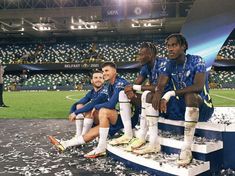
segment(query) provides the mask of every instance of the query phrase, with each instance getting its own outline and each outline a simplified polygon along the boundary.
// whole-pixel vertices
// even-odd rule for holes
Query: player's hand
[[[71,113],[68,118],[70,122],[71,121],[72,122],[76,120],[76,114],[75,113]]]
[[[131,85],[127,85],[124,90],[125,94],[127,95],[128,99],[134,99],[132,98],[136,97],[136,95],[134,91],[133,92],[133,87]]]
[[[133,91],[133,89],[132,85],[129,85],[125,86],[124,91],[126,95],[128,93],[126,92]]]
[[[128,99],[132,100],[138,97],[137,96],[134,92],[135,91],[130,91],[126,93],[126,94],[128,98]]]
[[[159,92],[155,92],[153,95],[152,100],[152,105],[155,110],[159,110],[159,106],[161,98],[161,94]]]
[[[160,112],[162,113],[166,113],[167,111],[167,101],[165,99],[161,99],[160,102]]]

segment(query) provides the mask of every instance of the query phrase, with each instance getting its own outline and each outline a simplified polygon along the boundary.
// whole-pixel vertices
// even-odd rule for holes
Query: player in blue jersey
[[[165,66],[167,60],[163,58],[156,58],[157,51],[155,45],[152,43],[147,42],[142,44],[139,51],[138,59],[142,66],[139,74],[136,80],[134,85],[128,85],[125,89],[125,94],[122,90],[119,96],[120,108],[120,112],[124,126],[124,135],[111,141],[110,144],[115,145],[125,144],[131,141],[125,150],[134,152],[139,154],[143,154],[155,152],[159,151],[157,143],[156,145],[156,140],[154,136],[157,132],[156,118],[150,117],[146,118],[146,112],[149,112],[146,109],[146,97],[149,92],[154,90],[154,88],[156,85],[158,74],[158,69]],[[137,102],[140,104],[138,100],[142,100],[142,104],[140,124],[140,129],[138,137],[134,140],[131,140],[133,136],[132,127],[131,129],[130,120],[131,115],[130,111],[131,107],[130,102],[133,104]],[[151,135],[150,144],[143,147],[138,150],[135,150],[145,144],[146,140],[147,129]],[[140,85],[147,80],[149,81],[149,85]],[[141,95],[133,91],[143,91],[143,94]],[[156,124],[150,126],[148,124]]]
[[[122,128],[123,128],[123,124],[121,118],[118,114],[117,105],[118,105],[119,95],[120,91],[124,90],[125,86],[129,85],[129,82],[124,79],[117,76],[117,72],[116,65],[112,62],[107,62],[102,65],[102,70],[104,75],[104,79],[109,82],[108,83],[108,93],[109,99],[107,102],[100,104],[96,105],[93,111],[93,115],[98,114],[99,124],[99,139],[98,146],[93,150],[85,155],[83,156],[85,157],[90,158],[94,158],[105,155],[106,150],[107,140],[108,134],[114,135],[112,134],[114,134]],[[138,108],[135,108],[134,114],[132,118],[131,117],[132,127],[133,127],[137,124],[138,120],[139,110]]]
[[[168,51],[168,56],[171,60],[167,66],[167,67],[161,70],[158,83],[156,87],[155,92],[153,96],[152,103],[153,107],[161,112],[168,113],[169,117],[175,119],[185,119],[184,145],[182,146],[179,158],[176,162],[180,165],[187,165],[191,162],[192,158],[191,146],[192,146],[195,130],[196,125],[198,121],[207,121],[211,116],[214,110],[211,99],[209,95],[206,69],[204,60],[200,56],[185,54],[188,48],[188,44],[184,36],[180,34],[173,34],[166,38],[166,47]],[[165,86],[168,81],[173,81],[174,90],[169,91],[164,94],[163,91]]]
[[[102,103],[108,100],[108,98],[107,89],[103,86],[104,84],[104,80],[102,71],[98,70],[95,70],[92,74],[91,84],[93,85],[93,89],[88,92],[84,97],[77,102],[73,104],[70,110],[69,119],[71,121],[75,121],[76,123],[76,135],[72,139],[65,141],[59,141],[53,137],[49,135],[49,140],[56,146],[58,150],[62,151],[71,146],[82,144],[88,141],[92,138],[93,134],[91,133],[85,136],[84,140],[84,135],[89,131],[92,126],[94,122],[94,120],[91,116],[91,112],[95,105]],[[60,145],[57,144],[62,144]]]

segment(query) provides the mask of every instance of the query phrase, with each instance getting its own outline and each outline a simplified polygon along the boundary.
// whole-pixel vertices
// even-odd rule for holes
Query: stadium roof
[[[186,15],[181,16],[181,11],[188,12],[194,0],[49,0],[2,0],[0,3],[0,37],[3,38],[9,37],[34,36],[40,37],[61,36],[75,36],[106,35],[129,34],[163,33],[179,32],[186,18]],[[150,9],[149,16],[140,18],[131,16],[127,12],[129,7],[140,6],[144,7],[143,3],[145,4],[152,3],[147,7]],[[104,18],[104,10],[111,8],[121,8],[124,14],[123,18],[115,19]],[[162,11],[166,11],[166,16],[153,17],[152,14],[156,13],[154,8],[159,6]],[[174,11],[174,16],[169,16],[170,10]],[[139,13],[140,9],[135,9]]]

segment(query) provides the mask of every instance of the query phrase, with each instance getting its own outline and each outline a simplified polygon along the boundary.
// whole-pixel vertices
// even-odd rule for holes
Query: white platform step
[[[223,147],[223,142],[221,141],[217,141],[213,142],[204,142],[203,144],[199,144],[195,143],[192,145],[192,151],[200,153],[207,154],[216,151],[221,150]],[[176,139],[160,137],[160,144],[169,147],[178,149],[182,149],[181,148],[183,144],[183,141],[177,140]]]
[[[133,167],[137,166],[141,166],[144,168],[151,169],[151,171],[156,171],[156,174],[160,172],[167,174],[166,173],[173,175],[186,176],[191,176],[198,175],[207,171],[211,168],[209,162],[206,162],[198,160],[193,159],[192,163],[186,167],[179,167],[176,163],[176,159],[178,155],[167,155],[162,153],[149,155],[139,156],[136,155],[132,153],[124,151],[124,146],[114,146],[108,145],[107,148],[108,152],[112,154],[121,159],[126,160],[126,162],[133,165]]]
[[[202,141],[200,142],[196,142],[203,138],[198,139],[200,138],[198,137],[193,138],[195,139],[194,143],[192,147],[192,151],[200,153],[206,154],[223,149],[223,142],[221,141],[205,140],[207,139],[201,140]],[[169,137],[164,137],[167,136],[163,133],[159,132],[159,140],[161,145],[177,149],[181,149],[181,148],[183,144],[183,135],[178,135],[176,136],[172,135]],[[139,135],[139,131],[135,131],[134,134],[134,135],[138,137]],[[147,141],[148,139],[148,133],[147,135]]]
[[[196,128],[199,129],[205,130],[216,131],[221,132],[225,131],[226,127],[226,125],[224,124],[217,124],[210,122],[198,122]],[[161,123],[171,125],[177,126],[184,127],[184,121],[171,120],[160,117],[159,119],[159,123]]]

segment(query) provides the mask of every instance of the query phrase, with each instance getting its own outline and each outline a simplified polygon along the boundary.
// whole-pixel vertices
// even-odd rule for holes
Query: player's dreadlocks
[[[148,48],[149,49],[151,53],[153,53],[154,56],[158,55],[157,54],[157,49],[155,45],[156,44],[154,44],[150,42],[145,42],[141,44],[140,48]]]

